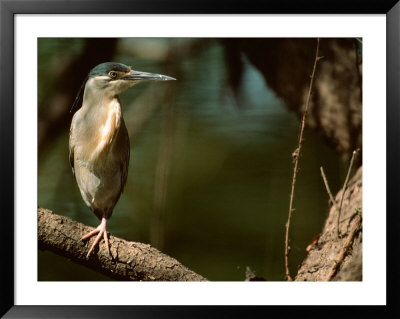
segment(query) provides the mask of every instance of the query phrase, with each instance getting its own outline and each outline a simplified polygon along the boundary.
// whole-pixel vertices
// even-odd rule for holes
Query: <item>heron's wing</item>
[[[121,194],[123,191],[127,180],[130,155],[130,145],[128,132],[125,125],[125,124],[122,118],[122,120],[120,130],[119,134],[120,134],[119,148],[120,146],[121,148],[120,156],[121,174]]]
[[[69,159],[73,174],[74,175],[75,175],[74,168],[74,147],[72,135],[72,123],[71,126],[70,131],[69,148]]]

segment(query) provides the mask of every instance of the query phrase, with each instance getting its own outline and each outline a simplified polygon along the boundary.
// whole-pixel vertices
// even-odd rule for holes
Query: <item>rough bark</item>
[[[108,254],[103,239],[88,259],[86,256],[89,246],[95,240],[92,238],[88,241],[82,241],[80,238],[85,234],[94,229],[93,228],[77,222],[69,218],[55,214],[51,211],[43,208],[38,208],[38,241],[39,249],[45,250],[49,250],[111,277],[118,280],[149,281],[206,281],[207,279],[190,270],[181,264],[175,259],[164,254],[147,244],[135,242],[131,242],[109,235],[111,258]]]
[[[358,281],[362,280],[362,178],[362,167],[360,167],[351,179],[345,192],[341,213],[340,230],[341,235],[337,239],[336,232],[336,219],[338,215],[339,203],[342,195],[343,189],[336,195],[335,201],[338,205],[332,205],[327,219],[321,235],[317,243],[313,245],[306,258],[301,265],[295,281]]]

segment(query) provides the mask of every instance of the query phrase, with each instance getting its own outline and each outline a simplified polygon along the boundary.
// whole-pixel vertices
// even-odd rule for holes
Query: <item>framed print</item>
[[[25,2],[1,0],[1,138],[3,254],[2,299],[1,315],[8,317],[118,317],[187,316],[206,311],[202,306],[377,305],[382,313],[395,312],[393,268],[396,187],[398,154],[397,142],[399,110],[399,4],[395,1],[319,5],[287,1],[260,6],[201,4],[110,1],[37,1]],[[243,307],[233,311],[288,311],[305,312],[307,308]],[[218,316],[228,316],[231,309],[218,307],[213,310]]]

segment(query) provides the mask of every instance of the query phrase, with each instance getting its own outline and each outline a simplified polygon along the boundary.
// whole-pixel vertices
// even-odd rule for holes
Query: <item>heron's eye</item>
[[[115,79],[117,77],[117,73],[114,71],[110,71],[109,74],[110,77]]]

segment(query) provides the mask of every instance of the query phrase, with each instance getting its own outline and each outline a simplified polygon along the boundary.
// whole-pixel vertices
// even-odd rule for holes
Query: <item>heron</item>
[[[169,76],[138,71],[134,70],[125,64],[113,62],[106,62],[98,65],[89,72],[79,91],[72,108],[77,105],[82,97],[82,106],[75,113],[72,119],[70,130],[69,149],[69,160],[81,195],[84,201],[101,222],[98,227],[82,237],[83,241],[97,234],[97,235],[87,254],[87,259],[103,236],[108,254],[111,256],[106,227],[114,208],[124,189],[127,179],[130,156],[130,142],[128,132],[124,121],[119,94],[138,83],[145,81],[168,81],[177,79]]]

